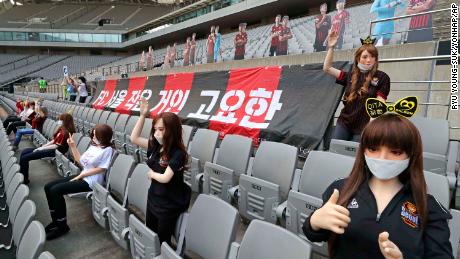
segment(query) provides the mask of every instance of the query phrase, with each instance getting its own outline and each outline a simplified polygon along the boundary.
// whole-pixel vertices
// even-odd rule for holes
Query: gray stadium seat
[[[22,204],[13,223],[11,239],[9,244],[1,244],[0,249],[4,249],[9,250],[14,245],[12,244],[18,245],[27,227],[29,226],[36,214],[36,207],[34,202],[30,200],[25,200]]]
[[[5,210],[7,204],[10,204],[12,196],[14,195],[14,193],[20,184],[23,183],[24,178],[22,174],[19,173],[19,164],[15,164],[9,169],[8,174],[5,178],[4,184],[3,184],[6,197],[5,202],[6,200],[6,202],[5,206],[1,207],[0,206],[0,210]]]
[[[95,116],[99,118],[102,113],[102,111],[101,110],[89,109],[85,117],[85,114],[83,114],[83,127],[81,131],[85,136],[88,136],[89,134],[89,130],[91,130],[92,126],[93,124],[94,126],[93,117],[95,117]],[[97,111],[97,115],[96,113]]]
[[[427,192],[433,195],[440,204],[445,208],[449,208],[450,200],[450,196],[449,185],[448,180],[446,176],[441,175],[428,171],[424,171],[424,175],[427,186]],[[450,241],[452,246],[454,258],[457,258],[460,241],[460,230],[458,226],[460,226],[460,210],[450,209],[450,212],[453,218],[448,222],[450,231]]]
[[[43,252],[42,252],[38,258],[39,259],[55,259],[54,255],[47,251]]]
[[[131,143],[130,138],[130,136],[138,119],[138,116],[131,116],[127,122],[127,123],[124,129],[124,144],[123,142],[124,152],[125,154],[134,155],[135,153],[135,149],[136,149],[135,145]]]
[[[189,251],[197,255],[201,258],[207,259],[218,258],[228,258],[230,247],[235,238],[239,219],[237,210],[227,203],[216,197],[204,194],[200,194],[194,204],[190,212],[185,233],[185,239],[186,251]],[[163,250],[168,251],[166,255],[162,253],[162,258],[181,258],[173,254],[170,248],[165,247]],[[174,257],[166,257],[168,254]],[[165,242],[163,245],[168,246]]]
[[[129,236],[131,255],[135,258],[153,258],[160,254],[160,242],[157,234],[148,228],[143,220],[139,219],[139,217],[145,219],[147,204],[148,191],[151,182],[148,178],[147,170],[144,175],[134,173],[130,180],[128,190],[128,202],[129,200],[128,208],[132,209],[135,208],[135,213],[131,213],[129,216]]]
[[[228,259],[250,259],[254,258],[275,259],[281,258],[298,259],[306,259],[310,258],[311,248],[309,244],[294,234],[278,226],[259,220],[255,220],[250,223],[247,229],[240,244],[234,243],[232,245],[232,252]]]
[[[226,135],[223,140],[220,146],[215,163],[207,161],[204,166],[204,170],[203,193],[215,195],[230,203],[232,198],[228,190],[232,187],[238,186],[239,176],[247,171],[248,164],[252,149],[252,141],[250,138],[238,135]]]
[[[108,212],[110,232],[117,243],[125,249],[128,249],[129,244],[128,240],[129,212],[127,206],[128,202],[127,201],[129,194],[134,192],[145,184],[150,184],[148,177],[148,173],[150,169],[146,164],[138,164],[134,170],[131,177],[125,186],[121,186],[128,175],[128,172],[117,180],[111,180],[110,194],[107,199]],[[142,185],[140,186],[132,185],[131,182]]]
[[[284,215],[286,220],[286,228],[303,239],[307,240],[301,228],[306,218],[316,209],[322,206],[322,194],[331,183],[340,178],[347,177],[351,172],[355,159],[351,157],[334,153],[318,151],[311,151],[306,160],[300,176],[299,187],[295,186],[289,193],[286,205],[286,210]],[[318,246],[318,250],[324,255],[327,251]],[[279,211],[284,211],[282,206]]]
[[[42,224],[37,221],[32,221],[26,230],[18,246],[16,255],[17,259],[33,259],[38,258],[43,249],[46,237],[45,230]]]
[[[252,168],[248,168],[248,174],[244,174],[240,175],[238,192],[239,198],[238,202],[240,215],[249,220],[256,219],[265,220],[273,223],[277,222],[276,209],[277,206],[286,200],[292,183],[297,162],[298,151],[296,147],[274,142],[264,141],[260,145],[255,156]]]
[[[124,189],[131,174],[135,166],[135,162],[132,156],[124,154],[119,154],[115,160],[109,171],[107,183],[105,187],[97,183],[93,186],[92,210],[93,216],[98,224],[107,229],[109,228],[107,214],[108,210],[107,205],[107,199],[109,195],[109,191],[112,189],[117,190]]]
[[[153,120],[149,118],[146,118],[144,122],[144,123],[140,136],[144,138],[149,139],[152,128],[152,124]],[[143,148],[136,146],[135,153],[135,155],[136,161],[141,162],[146,160],[147,158],[147,150]]]
[[[105,111],[104,110],[98,120],[97,124],[107,124],[107,121],[111,113],[116,114],[115,112]]]
[[[358,142],[348,141],[336,139],[331,139],[330,145],[329,152],[355,157],[357,152],[359,148],[359,144]]]
[[[212,130],[199,128],[196,132],[194,136],[193,141],[191,144],[190,151],[191,161],[192,161],[190,169],[184,173],[184,180],[187,184],[191,186],[192,191],[196,192],[200,192],[200,178],[197,179],[204,170],[204,164],[207,162],[212,162],[214,158],[215,150],[217,146],[218,136],[218,132]]]
[[[459,141],[449,141],[449,125],[447,120],[418,117],[414,117],[410,119],[418,129],[422,138],[424,154],[424,170],[425,170],[444,175],[448,177],[450,187],[455,188],[457,179],[456,178],[455,168],[456,160],[459,150]],[[436,135],[432,133],[436,131]]]
[[[86,134],[88,135],[90,134],[89,130],[93,129],[99,122],[99,120],[102,115],[104,111],[100,110],[95,110],[94,115],[93,115],[89,124],[89,127],[85,128],[85,136]]]
[[[115,126],[117,122],[117,118],[118,119],[120,114],[115,112],[111,112],[110,114],[109,112],[109,116],[107,120],[106,124],[112,128],[113,130],[114,132],[115,130]],[[115,138],[115,136],[112,137]]]
[[[114,130],[114,139],[115,145],[117,150],[126,154],[125,145],[124,147],[125,141],[125,130],[126,130],[127,133],[129,129],[125,129],[127,122],[130,117],[130,116],[125,114],[121,114],[118,118],[115,125]]]
[[[26,185],[22,184],[20,184],[14,193],[12,198],[9,204],[9,211],[8,218],[7,222],[2,222],[1,221],[0,226],[5,227],[7,227],[10,223],[14,222],[18,212],[20,208],[24,202],[28,197],[29,193],[29,189]]]
[[[186,148],[188,148],[188,146],[190,142],[192,135],[193,131],[193,127],[188,125],[182,125],[183,132],[182,133],[183,141]]]
[[[78,117],[74,118],[75,120],[75,124],[78,132],[81,132],[83,135],[84,127],[84,122],[86,119],[90,110],[90,108],[86,108],[85,106],[81,112],[81,113]]]

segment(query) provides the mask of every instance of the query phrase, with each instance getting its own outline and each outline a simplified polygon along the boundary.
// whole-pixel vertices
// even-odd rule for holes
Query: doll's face
[[[370,54],[367,50],[364,50],[361,54],[360,58],[359,63],[369,66],[374,66],[376,62],[376,58]]]

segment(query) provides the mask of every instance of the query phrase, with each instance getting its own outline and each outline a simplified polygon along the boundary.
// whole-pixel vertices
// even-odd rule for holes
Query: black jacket
[[[385,230],[389,233],[389,239],[397,245],[403,254],[403,258],[419,258],[440,259],[453,258],[451,245],[449,239],[450,233],[447,220],[452,218],[449,212],[432,196],[428,194],[427,201],[428,218],[425,230],[421,230],[421,220],[413,209],[416,209],[410,186],[410,184],[406,184],[394,197],[380,215],[378,215],[376,200],[366,180],[359,188],[356,194],[351,198],[347,208],[350,213],[351,222],[345,230],[344,234],[338,236],[335,242],[335,253],[333,258],[384,258],[380,251],[378,243],[378,235]],[[302,228],[304,233],[309,240],[313,242],[328,241],[331,232],[327,230],[313,231],[310,225],[310,219],[308,216]],[[328,201],[334,189],[341,189],[347,179],[340,179],[331,184],[323,194],[323,203]]]

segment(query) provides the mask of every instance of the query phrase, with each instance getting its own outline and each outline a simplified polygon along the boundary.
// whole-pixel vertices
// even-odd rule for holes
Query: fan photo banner
[[[141,98],[148,99],[151,117],[163,112],[174,112],[180,116],[184,124],[218,131],[221,138],[228,134],[237,134],[250,137],[256,146],[263,140],[281,142],[300,147],[300,155],[316,148],[323,138],[343,94],[343,86],[336,84],[334,78],[325,74],[322,70],[322,64],[299,66],[278,66],[234,69],[229,71],[194,73],[180,73],[158,76],[140,77],[99,82],[95,95],[97,97],[91,105],[95,109],[115,111],[122,114],[139,115],[139,102]],[[349,62],[335,62],[334,67],[344,69]]]

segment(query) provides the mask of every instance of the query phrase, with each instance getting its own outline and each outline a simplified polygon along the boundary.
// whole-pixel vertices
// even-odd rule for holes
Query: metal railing
[[[404,15],[381,19],[374,20],[370,22],[369,35],[372,36],[377,36],[372,34],[373,25],[375,24],[384,22],[401,20],[418,16],[426,14],[431,14],[443,12],[449,12],[449,16],[450,14],[451,8],[443,8],[445,9],[441,9],[424,12],[419,13],[415,14]],[[382,33],[378,35],[389,35],[403,33],[407,33],[411,31],[415,31],[424,30],[428,28],[423,28],[421,29],[417,29],[401,31],[390,32],[388,33]],[[450,27],[450,24],[442,26],[434,26],[430,27],[431,29],[448,28]]]

